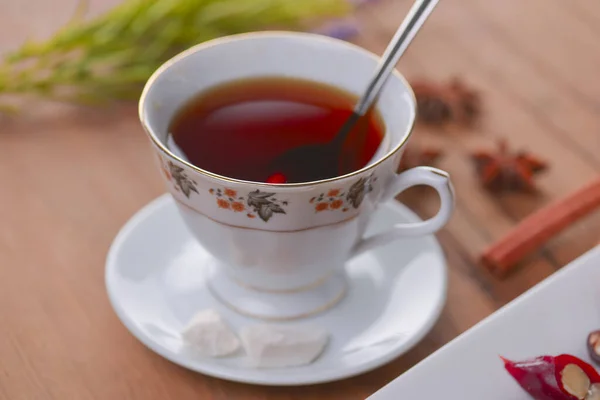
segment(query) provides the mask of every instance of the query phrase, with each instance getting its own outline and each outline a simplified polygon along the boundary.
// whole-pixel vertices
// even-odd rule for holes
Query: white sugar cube
[[[199,353],[204,356],[217,357],[228,355],[237,351],[240,346],[240,341],[230,328],[224,322],[221,317],[215,310],[207,309],[196,314],[182,333],[183,339]]]
[[[308,325],[298,326],[282,326],[261,324],[243,327],[240,331],[240,338],[252,365],[259,368],[272,368],[298,366],[311,363],[321,354],[328,340],[328,333],[317,327]]]

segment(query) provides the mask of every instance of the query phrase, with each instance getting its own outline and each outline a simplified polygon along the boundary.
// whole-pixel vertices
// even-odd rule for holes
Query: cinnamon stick
[[[482,263],[498,276],[505,276],[521,260],[532,252],[540,247],[552,237],[600,206],[600,176],[589,184],[573,193],[542,208],[526,218],[497,242],[484,251],[481,257]]]

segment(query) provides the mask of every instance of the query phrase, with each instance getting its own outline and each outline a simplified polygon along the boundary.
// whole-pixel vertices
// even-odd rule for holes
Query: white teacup
[[[201,44],[181,53],[161,66],[147,82],[140,101],[140,119],[153,144],[170,191],[187,226],[199,242],[214,258],[209,286],[217,298],[240,313],[267,319],[288,319],[309,315],[326,309],[339,301],[345,292],[344,265],[348,259],[360,253],[405,237],[430,234],[440,229],[450,218],[454,204],[453,190],[447,173],[430,167],[418,167],[397,175],[396,171],[416,117],[416,105],[413,92],[403,77],[396,70],[384,88],[376,106],[385,124],[385,135],[380,149],[368,166],[346,175],[321,181],[291,184],[271,184],[243,181],[221,176],[194,166],[172,152],[166,145],[168,124],[182,105],[202,91],[215,85],[239,79],[263,76],[285,76],[308,79],[339,87],[357,95],[363,91],[377,64],[379,58],[363,49],[343,41],[307,33],[264,32],[231,36]],[[398,193],[414,185],[429,185],[437,191],[442,201],[438,214],[425,222],[401,225],[371,237],[363,238],[367,222],[378,204],[393,200]]]

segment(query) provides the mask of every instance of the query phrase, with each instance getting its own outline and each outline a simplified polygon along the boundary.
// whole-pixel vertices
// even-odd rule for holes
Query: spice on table
[[[422,147],[408,146],[404,152],[400,161],[398,171],[400,172],[419,166],[434,166],[442,155],[442,152],[438,149],[427,147]]]
[[[553,236],[596,209],[600,207],[600,176],[584,187],[542,208],[526,218],[497,242],[484,251],[481,258],[483,264],[497,275],[504,276],[523,258],[541,246]]]
[[[509,152],[506,140],[503,139],[498,142],[498,147],[495,151],[484,150],[478,151],[472,154],[472,158],[479,178],[483,186],[492,191],[497,192],[531,192],[536,190],[535,184],[533,179],[535,175],[546,170],[548,166],[546,162],[527,152]]]
[[[586,344],[591,359],[598,365],[600,365],[600,329],[595,331],[591,332],[588,336]]]
[[[467,126],[472,125],[481,112],[481,99],[479,93],[468,86],[460,79],[455,78],[447,83],[437,83],[423,80],[421,81],[415,81],[411,83],[413,89],[416,97],[418,109],[418,118],[424,123],[434,125],[443,125],[453,122],[458,124]]]
[[[503,358],[506,370],[519,384],[524,390],[537,400],[600,400],[600,375],[591,365],[574,356],[566,354],[555,356],[546,355],[527,360],[514,362]]]
[[[480,114],[481,112],[481,98],[479,93],[465,84],[462,80],[456,78],[450,82],[450,87],[456,98],[457,111],[456,116],[457,122],[464,125],[471,125]]]

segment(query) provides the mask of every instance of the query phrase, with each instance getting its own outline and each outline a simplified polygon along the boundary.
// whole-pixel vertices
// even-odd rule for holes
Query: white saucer
[[[164,195],[152,202],[137,213],[122,229],[115,239],[107,257],[106,282],[109,297],[117,315],[132,334],[152,350],[175,363],[200,373],[228,380],[265,385],[304,385],[339,380],[371,370],[388,362],[409,350],[430,330],[440,313],[446,297],[447,275],[443,252],[433,236],[403,240],[364,254],[347,263],[348,293],[340,303],[328,311],[293,323],[311,322],[329,331],[330,341],[322,356],[309,366],[278,369],[251,369],[243,354],[227,358],[201,358],[186,351],[179,333],[195,313],[206,308],[216,309],[235,330],[258,321],[235,313],[217,301],[206,288],[206,265],[210,257],[193,239],[182,222],[170,195]],[[367,234],[373,233],[399,222],[415,222],[419,219],[403,205],[385,205],[374,215]]]

